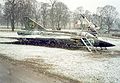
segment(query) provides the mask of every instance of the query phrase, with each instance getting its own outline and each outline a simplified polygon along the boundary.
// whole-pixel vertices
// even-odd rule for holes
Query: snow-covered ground
[[[68,77],[79,80],[85,83],[120,83],[120,51],[120,39],[105,38],[101,38],[107,41],[111,42],[117,46],[108,49],[107,53],[97,54],[93,54],[86,51],[76,50],[70,50],[57,48],[53,48],[37,46],[22,45],[4,44],[0,44],[0,53],[10,57],[15,58],[13,59],[23,60],[27,58],[32,58],[37,59],[39,58],[45,61],[45,63],[52,64],[53,64],[53,68],[48,70],[49,72],[54,73],[59,75]],[[7,41],[9,40],[1,39],[0,40],[1,41]],[[12,32],[11,34],[13,34]]]

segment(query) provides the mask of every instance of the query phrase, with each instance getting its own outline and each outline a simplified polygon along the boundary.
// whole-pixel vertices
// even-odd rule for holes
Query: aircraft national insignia
[[[31,29],[35,27],[35,23],[33,22],[29,22],[29,26]]]

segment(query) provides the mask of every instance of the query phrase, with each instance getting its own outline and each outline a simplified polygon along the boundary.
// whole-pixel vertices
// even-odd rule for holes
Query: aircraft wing
[[[26,31],[27,30],[32,30],[36,29],[40,31],[48,31],[46,29],[41,26],[41,25],[34,21],[30,18],[26,17],[24,17],[24,22]]]

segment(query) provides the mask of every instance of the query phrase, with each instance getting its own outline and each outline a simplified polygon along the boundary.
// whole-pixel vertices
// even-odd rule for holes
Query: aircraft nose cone
[[[97,47],[111,47],[115,46],[115,45],[108,42],[103,41],[99,40],[100,41],[95,42],[94,46]]]
[[[105,47],[112,47],[116,45],[106,42],[104,42]]]

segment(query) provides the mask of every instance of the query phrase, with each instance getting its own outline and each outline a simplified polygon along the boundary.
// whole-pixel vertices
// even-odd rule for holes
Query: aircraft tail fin
[[[42,31],[46,31],[46,29],[44,28],[36,22],[32,20],[32,19],[28,17],[24,17],[24,22],[26,31],[27,30],[32,30],[36,29]]]

